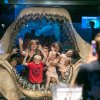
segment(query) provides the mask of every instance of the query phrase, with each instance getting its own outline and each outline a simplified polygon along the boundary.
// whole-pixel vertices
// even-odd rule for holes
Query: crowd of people
[[[26,69],[29,69],[27,70],[28,72],[28,81],[32,84],[37,84],[39,86],[39,90],[40,90],[40,86],[43,81],[44,75],[45,73],[46,81],[45,89],[48,90],[50,82],[52,81],[50,80],[55,80],[55,81],[59,86],[59,78],[58,78],[59,76],[57,72],[58,71],[60,72],[62,79],[66,80],[65,72],[67,71],[67,67],[70,66],[72,66],[72,62],[71,64],[72,59],[71,58],[73,54],[73,50],[71,49],[66,51],[66,53],[62,53],[60,52],[61,50],[61,44],[57,42],[55,42],[51,44],[51,48],[50,49],[46,46],[42,46],[39,42],[39,40],[35,39],[33,41],[33,39],[28,42],[30,43],[27,43],[27,46],[25,50],[23,47],[24,42],[22,38],[19,38],[19,50],[16,48],[13,49],[10,57],[8,58],[10,59],[9,61],[13,68],[15,68],[18,74],[23,75],[24,75],[23,72],[25,72]],[[18,53],[20,53],[20,57],[17,57],[16,54],[18,55]]]
[[[13,49],[10,56],[9,57],[10,60],[9,61],[13,68],[15,68],[18,74],[22,74],[26,67],[27,69],[28,67],[28,79],[31,84],[36,84],[39,86],[39,90],[41,90],[40,87],[40,85],[43,81],[44,72],[45,72],[46,78],[46,82],[45,89],[48,90],[50,82],[54,79],[59,86],[59,76],[57,72],[58,71],[60,72],[62,79],[66,80],[66,76],[65,74],[68,67],[68,66],[72,66],[72,60],[73,50],[69,49],[71,50],[66,51],[66,53],[61,53],[61,47],[60,43],[56,42],[52,43],[50,50],[47,46],[42,46],[39,42],[39,40],[35,39],[30,40],[28,44],[27,42],[27,46],[26,49],[23,49],[23,39],[21,38],[19,38],[19,52],[21,56],[19,58],[15,56],[14,55],[18,53],[18,49],[16,48]],[[87,64],[83,64],[78,68],[80,68],[77,75],[74,86],[82,86],[83,88],[82,97],[83,95],[83,100],[100,100],[100,33],[98,33],[95,38],[92,42],[91,50],[89,55],[89,59],[87,60]],[[20,65],[18,65],[18,59],[20,63]]]

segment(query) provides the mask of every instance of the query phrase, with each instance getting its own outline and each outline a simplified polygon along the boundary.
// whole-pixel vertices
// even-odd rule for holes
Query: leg
[[[64,72],[61,72],[62,78],[65,79],[66,79],[65,74]]]
[[[47,75],[47,79],[46,86],[46,91],[48,89],[51,77]]]
[[[55,78],[58,85],[59,85],[59,81],[58,78]]]

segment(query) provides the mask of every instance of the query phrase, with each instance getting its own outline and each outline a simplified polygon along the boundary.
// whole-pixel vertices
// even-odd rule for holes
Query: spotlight
[[[2,28],[5,28],[5,24],[1,24]]]

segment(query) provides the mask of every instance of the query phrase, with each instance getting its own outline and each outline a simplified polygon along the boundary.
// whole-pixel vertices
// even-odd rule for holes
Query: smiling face
[[[41,57],[40,55],[35,55],[33,60],[35,64],[39,64],[40,63],[42,58]]]
[[[50,51],[49,56],[50,61],[51,60],[55,60],[57,55],[58,54],[54,51]]]
[[[66,53],[67,58],[68,57],[72,57],[73,53],[73,50],[68,50]]]
[[[58,43],[54,42],[51,46],[51,51],[53,48],[54,51],[59,52],[61,48],[61,45]]]
[[[31,50],[36,50],[38,46],[37,41],[35,40],[31,40],[29,44],[30,51]]]

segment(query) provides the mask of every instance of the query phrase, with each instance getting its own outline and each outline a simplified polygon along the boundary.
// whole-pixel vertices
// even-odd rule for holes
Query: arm
[[[50,62],[48,61],[48,57],[45,64],[48,66],[50,66]]]
[[[55,65],[54,61],[50,62],[52,61],[46,61],[46,64],[48,68],[49,66],[52,67],[50,66],[55,67]]]
[[[29,52],[29,56],[28,57],[27,62],[28,64],[31,60],[33,56],[33,55],[34,54]]]
[[[27,62],[26,64],[26,59],[27,59],[29,52],[28,54],[28,50],[27,49],[25,57],[23,61],[23,65],[27,66],[28,64]]]
[[[56,63],[57,67],[60,67],[60,64],[59,63],[61,59],[60,54],[56,57],[55,61],[55,65]]]
[[[15,47],[9,55],[7,59],[9,60],[11,56],[18,53],[17,51],[19,50],[16,48]]]
[[[40,44],[38,49],[41,51],[42,55],[43,53],[43,58],[42,62],[45,63],[47,58],[47,56],[43,50],[42,51],[42,46]]]
[[[23,42],[22,38],[19,38],[19,46],[21,55],[25,55],[25,53],[23,51]]]

